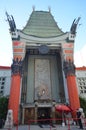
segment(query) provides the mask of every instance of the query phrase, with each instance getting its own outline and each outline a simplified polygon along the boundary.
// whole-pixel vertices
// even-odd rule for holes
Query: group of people
[[[81,130],[82,128],[83,130],[83,125],[85,117],[84,113],[82,108],[78,108],[80,109],[77,109],[77,113],[75,114],[77,114],[77,118],[78,124]]]

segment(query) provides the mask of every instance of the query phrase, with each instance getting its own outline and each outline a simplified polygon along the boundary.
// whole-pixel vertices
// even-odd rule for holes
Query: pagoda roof
[[[64,32],[62,32],[60,28],[58,26],[54,19],[54,18],[50,12],[46,11],[33,11],[31,14],[29,19],[26,25],[22,30],[22,34],[23,33],[30,36],[45,38],[56,37],[64,34]]]

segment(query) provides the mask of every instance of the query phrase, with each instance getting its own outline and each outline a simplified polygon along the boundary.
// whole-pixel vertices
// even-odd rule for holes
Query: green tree
[[[81,109],[82,107],[85,114],[85,118],[86,116],[86,99],[81,97],[80,98],[80,103]]]
[[[0,119],[4,119],[5,121],[6,117],[8,108],[8,98],[6,97],[0,97]]]

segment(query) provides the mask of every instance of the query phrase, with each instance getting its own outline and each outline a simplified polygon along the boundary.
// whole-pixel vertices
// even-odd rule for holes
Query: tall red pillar
[[[75,115],[76,111],[76,109],[80,108],[80,103],[79,98],[77,85],[76,80],[75,71],[75,67],[72,61],[70,59],[69,61],[65,61],[64,64],[64,70],[66,78],[68,91],[69,101],[70,106],[74,112],[73,117]]]
[[[21,78],[19,74],[15,75],[12,75],[11,84],[10,96],[9,100],[8,109],[14,110],[13,111],[13,120],[14,124],[16,124],[18,120],[18,114],[19,106],[20,94],[20,90]]]
[[[18,59],[14,59],[13,62],[12,67],[11,65],[12,75],[11,79],[12,77],[11,82],[10,95],[9,100],[8,109],[11,109],[13,112],[13,122],[15,125],[18,121],[19,106],[20,99],[21,83],[22,69],[22,61],[17,58]]]
[[[67,82],[68,92],[70,105],[72,109],[72,110],[76,111],[77,108],[80,108],[80,104],[78,92],[77,88],[76,79],[75,75],[67,75]]]
[[[13,115],[12,119],[14,124],[16,124],[18,120],[19,105],[20,99],[20,95],[21,83],[22,69],[22,65],[23,61],[22,61],[24,58],[26,50],[26,44],[22,42],[21,43],[19,31],[17,30],[16,25],[14,19],[12,15],[10,16],[6,11],[7,20],[9,23],[10,28],[10,32],[12,40],[13,50],[13,62],[11,66],[12,75],[11,80],[10,94],[9,99],[8,109],[9,109],[13,110],[11,111],[13,114]],[[8,118],[9,114],[8,112],[7,118]],[[11,116],[11,113],[10,114]],[[7,121],[8,123],[8,120]]]

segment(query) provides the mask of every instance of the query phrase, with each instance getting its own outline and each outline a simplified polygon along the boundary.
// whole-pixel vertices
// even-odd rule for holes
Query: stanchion
[[[16,123],[16,130],[18,130],[18,120]]]
[[[86,119],[84,117],[84,123],[86,127]]]
[[[8,122],[9,126],[8,130],[12,130],[11,122],[10,117],[8,121],[9,123]]]
[[[50,130],[52,130],[52,127],[51,129],[52,125],[50,122]]]
[[[69,122],[70,119],[68,117],[68,130],[70,130],[70,120]]]
[[[28,130],[30,130],[30,121],[28,121]]]

